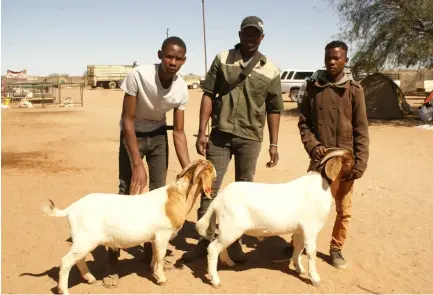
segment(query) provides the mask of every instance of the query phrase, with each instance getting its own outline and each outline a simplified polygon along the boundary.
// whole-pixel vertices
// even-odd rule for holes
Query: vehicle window
[[[291,79],[294,73],[294,71],[290,71],[289,75],[288,75],[287,79]]]
[[[281,80],[285,79],[286,76],[288,72],[286,71],[284,71],[281,76]]]
[[[310,77],[312,76],[313,72],[296,72],[295,76],[294,74],[294,79],[305,80],[305,78]]]

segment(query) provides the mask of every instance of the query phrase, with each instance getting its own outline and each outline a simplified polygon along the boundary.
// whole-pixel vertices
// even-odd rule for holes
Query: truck
[[[111,89],[120,88],[120,85],[127,73],[133,69],[136,65],[136,62],[132,65],[87,65],[87,79],[88,85],[94,88],[98,87],[102,87],[105,89]]]
[[[186,84],[189,89],[195,89],[199,88],[201,79],[201,77],[197,75],[184,75],[180,77],[182,77]]]

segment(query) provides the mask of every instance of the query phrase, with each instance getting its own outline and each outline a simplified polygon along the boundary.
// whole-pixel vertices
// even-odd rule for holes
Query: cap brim
[[[263,27],[262,29],[259,25],[251,24],[247,24],[249,25],[245,25],[241,27],[241,31],[242,30],[248,27],[253,27],[257,29],[261,32],[263,33]]]

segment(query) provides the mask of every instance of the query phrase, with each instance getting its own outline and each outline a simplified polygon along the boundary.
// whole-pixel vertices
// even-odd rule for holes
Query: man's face
[[[186,59],[185,54],[186,53],[184,48],[177,45],[169,44],[162,50],[158,51],[158,56],[161,61],[161,65],[164,72],[174,75],[179,71],[181,67],[185,62]]]
[[[338,47],[336,48],[331,48],[325,51],[325,64],[327,71],[327,72],[330,76],[335,77],[339,75],[344,69],[344,67],[346,64],[348,60],[346,51],[343,49]]]
[[[243,49],[248,52],[254,52],[258,50],[260,44],[264,37],[264,33],[263,35],[257,28],[253,27],[249,27],[245,28],[239,32],[240,43]]]

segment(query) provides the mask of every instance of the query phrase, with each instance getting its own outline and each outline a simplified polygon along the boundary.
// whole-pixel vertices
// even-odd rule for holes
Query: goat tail
[[[205,237],[207,237],[207,230],[209,227],[212,216],[215,210],[213,204],[214,206],[214,202],[212,202],[206,211],[206,213],[197,221],[196,225],[196,229],[200,236]]]
[[[64,210],[59,209],[55,207],[54,203],[50,198],[49,200],[49,204],[44,204],[41,206],[41,210],[46,214],[49,216],[62,217],[64,217],[68,215],[68,211],[66,209]]]

